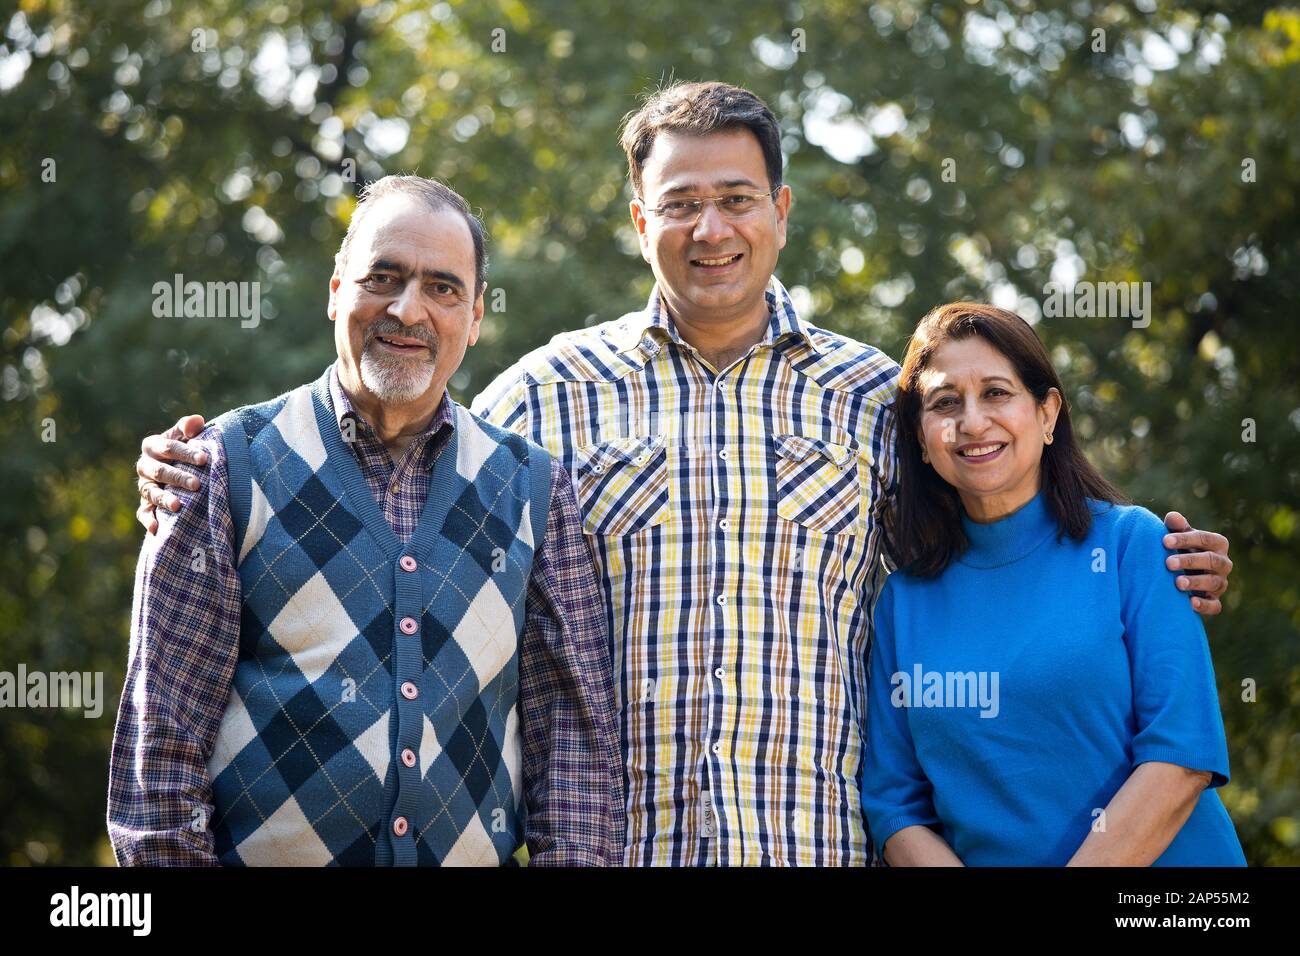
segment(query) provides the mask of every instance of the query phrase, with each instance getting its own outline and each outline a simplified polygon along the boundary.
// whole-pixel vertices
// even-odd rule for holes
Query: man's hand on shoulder
[[[1195,530],[1180,512],[1169,512],[1165,517],[1165,525],[1169,532],[1164,538],[1165,547],[1178,553],[1169,556],[1166,561],[1167,568],[1183,572],[1176,580],[1177,587],[1187,592],[1196,591],[1203,595],[1191,597],[1193,609],[1205,616],[1218,615],[1222,610],[1221,598],[1228,588],[1228,580],[1233,564],[1228,556],[1229,540],[1217,532]]]
[[[166,462],[183,462],[200,467],[208,465],[208,454],[203,450],[190,448],[186,443],[204,430],[206,424],[202,415],[183,416],[173,427],[162,433],[148,436],[142,441],[141,454],[136,464],[138,491],[142,501],[135,515],[150,535],[156,533],[158,525],[155,509],[160,506],[174,513],[180,510],[180,499],[166,488],[172,487],[198,490],[201,480]]]

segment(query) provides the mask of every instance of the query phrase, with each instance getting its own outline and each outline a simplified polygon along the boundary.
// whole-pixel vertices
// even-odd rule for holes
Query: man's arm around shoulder
[[[161,512],[159,533],[145,537],[136,571],[128,668],[112,746],[108,803],[108,829],[119,865],[217,865],[211,828],[213,808],[207,765],[228,700],[238,649],[241,589],[235,566],[234,529],[229,510],[226,464],[219,430],[210,427],[194,441],[208,452],[211,467],[197,491],[180,491],[181,507],[178,513]]]

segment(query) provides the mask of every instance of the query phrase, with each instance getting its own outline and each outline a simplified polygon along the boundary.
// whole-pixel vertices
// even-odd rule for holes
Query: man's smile
[[[429,346],[420,339],[408,337],[387,335],[375,336],[375,341],[387,350],[398,354],[409,355],[428,350]]]
[[[734,268],[743,259],[743,253],[738,252],[720,256],[692,258],[690,262],[693,267],[709,274],[716,274],[725,272]]]

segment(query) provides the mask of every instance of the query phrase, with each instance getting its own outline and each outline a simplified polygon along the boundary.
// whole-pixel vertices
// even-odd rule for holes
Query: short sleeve
[[[919,763],[910,731],[906,707],[894,705],[892,676],[899,672],[895,644],[895,603],[899,576],[895,574],[887,579],[874,611],[875,633],[870,659],[870,674],[868,694],[867,746],[861,787],[863,808],[877,853],[883,853],[884,844],[894,834],[905,827],[940,823],[932,802],[933,787]]]
[[[1164,565],[1170,553],[1162,544],[1166,529],[1157,517],[1145,509],[1134,508],[1122,518],[1119,561],[1122,616],[1133,684],[1133,700],[1137,731],[1132,747],[1134,765],[1152,760],[1213,773],[1211,787],[1223,786],[1229,779],[1227,745],[1209,648],[1203,626],[1184,592],[1176,589],[1176,574]]]

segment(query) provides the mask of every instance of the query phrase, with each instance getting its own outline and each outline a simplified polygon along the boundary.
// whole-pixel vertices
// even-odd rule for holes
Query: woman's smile
[[[972,443],[959,446],[955,451],[955,455],[965,463],[975,465],[991,462],[999,457],[1008,444],[1004,442],[985,442],[977,444]]]

